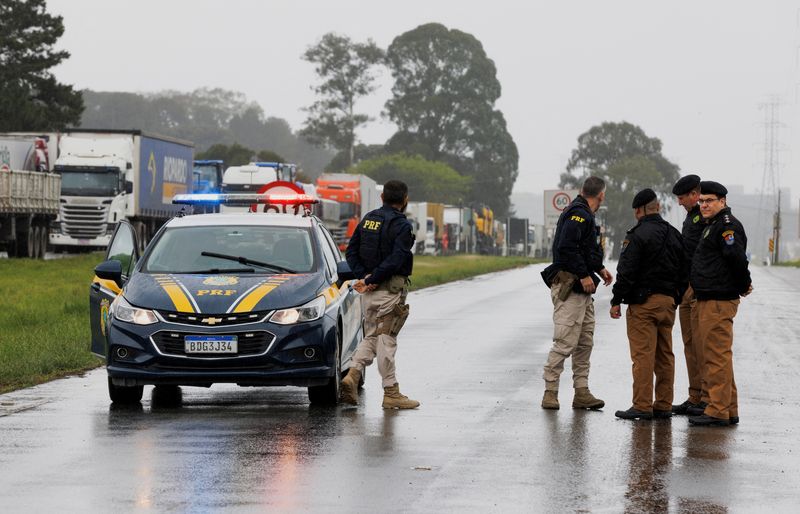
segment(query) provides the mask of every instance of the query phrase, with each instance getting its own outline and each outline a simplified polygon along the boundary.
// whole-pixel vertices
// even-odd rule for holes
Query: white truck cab
[[[258,193],[263,187],[272,182],[279,181],[286,181],[293,182],[296,174],[296,165],[271,162],[252,162],[246,165],[228,167],[223,174],[222,193]],[[236,206],[222,205],[220,209],[221,213],[239,213],[248,212],[249,208],[244,206]]]

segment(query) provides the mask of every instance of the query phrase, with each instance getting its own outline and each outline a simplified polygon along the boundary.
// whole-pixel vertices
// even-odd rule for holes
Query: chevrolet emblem
[[[223,319],[221,318],[209,317],[210,318],[205,318],[200,321],[203,323],[205,323],[210,325],[214,325],[223,321]]]

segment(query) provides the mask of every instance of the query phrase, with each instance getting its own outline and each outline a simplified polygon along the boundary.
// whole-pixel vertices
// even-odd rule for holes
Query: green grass
[[[102,255],[98,253],[50,261],[39,261],[27,259],[0,259],[0,393],[44,382],[64,375],[76,373],[101,365],[102,361],[90,353],[89,301],[88,294],[94,268],[102,259]],[[461,255],[444,257],[416,256],[411,289],[415,290],[490,272],[523,266],[536,262],[530,258]]]
[[[796,267],[800,267],[800,260],[795,260],[791,261],[783,261],[775,265],[778,265],[776,266]]]
[[[102,362],[90,353],[90,339],[88,293],[94,266],[102,260],[102,254],[89,254],[71,258],[49,261],[40,261],[29,259],[0,259],[0,393],[36,384],[64,375],[83,371],[98,366]]]
[[[496,271],[520,267],[539,262],[534,259],[523,257],[507,257],[468,255],[458,255],[445,257],[415,256],[410,290],[415,290]]]

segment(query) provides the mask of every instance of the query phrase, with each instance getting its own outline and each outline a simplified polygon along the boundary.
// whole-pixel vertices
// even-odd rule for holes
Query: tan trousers
[[[397,293],[391,293],[386,290],[381,289],[370,292],[362,294],[362,307],[364,311],[364,338],[359,344],[353,357],[353,365],[363,373],[365,368],[371,364],[376,357],[379,374],[382,378],[383,387],[388,387],[397,383],[395,372],[395,356],[397,348],[397,339],[388,334],[377,334],[378,325],[377,321],[379,317],[391,312],[395,305],[399,303],[404,303],[407,295],[407,289]]]
[[[679,316],[689,383],[688,400],[692,403],[696,404],[702,401],[709,402],[703,375],[704,365],[703,342],[699,337],[698,316],[693,290],[689,286],[679,307]]]
[[[588,379],[595,324],[594,305],[592,296],[587,294],[572,293],[564,302],[557,297],[558,285],[554,285],[551,289],[551,297],[554,307],[553,319],[554,327],[553,344],[544,368],[543,377],[546,383],[546,390],[558,391],[560,376],[564,368],[564,362],[568,357],[572,357],[573,388],[588,387]]]
[[[674,378],[674,355],[672,351],[672,330],[675,319],[674,299],[667,295],[653,294],[642,304],[628,305],[626,318],[628,335],[632,362],[633,392],[632,406],[636,411],[651,412],[655,410],[670,411],[672,406]],[[654,392],[654,374],[655,376],[655,401],[653,400]]]
[[[704,342],[705,381],[708,389],[709,403],[705,410],[705,414],[716,418],[727,419],[732,416],[738,416],[738,394],[734,377],[732,352],[733,336],[733,319],[738,311],[739,299],[734,300],[698,300],[697,305],[699,317],[700,336]]]

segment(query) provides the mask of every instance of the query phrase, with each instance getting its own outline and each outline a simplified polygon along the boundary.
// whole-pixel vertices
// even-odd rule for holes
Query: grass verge
[[[90,353],[89,303],[88,293],[94,267],[102,260],[102,255],[98,253],[57,260],[41,261],[26,259],[0,259],[0,393],[37,384],[66,375],[81,372],[103,364]],[[528,258],[461,255],[444,257],[416,256],[411,290],[415,290],[491,272],[524,266],[537,261]]]
[[[71,258],[48,261],[25,259],[0,259],[0,393],[32,385],[65,375],[82,371],[98,366],[102,362],[90,353],[89,305],[88,294],[94,266],[102,260],[101,254],[88,254]]]

